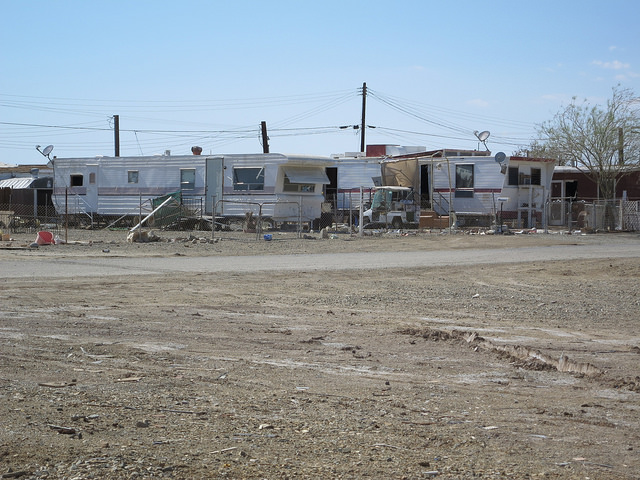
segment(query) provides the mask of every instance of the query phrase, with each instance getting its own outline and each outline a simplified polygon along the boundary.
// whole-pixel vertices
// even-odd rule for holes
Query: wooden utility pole
[[[115,153],[115,157],[119,157],[120,155],[120,148],[119,127],[119,115],[115,115],[113,116],[114,122],[114,135]]]
[[[618,130],[619,144],[619,149],[618,164],[620,165],[624,165],[624,136],[623,129],[621,126]]]
[[[362,93],[363,98],[362,103],[362,108],[361,131],[361,142],[360,151],[364,153],[365,151],[365,128],[366,106],[366,100],[367,92],[366,81],[364,84],[363,82]]]
[[[263,149],[263,153],[269,153],[269,148],[267,130],[266,121],[262,121],[261,123],[262,141]]]

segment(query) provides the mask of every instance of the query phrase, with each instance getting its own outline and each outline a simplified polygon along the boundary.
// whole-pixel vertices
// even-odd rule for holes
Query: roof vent
[[[193,146],[191,149],[193,155],[201,155],[202,151],[202,147],[197,146]]]

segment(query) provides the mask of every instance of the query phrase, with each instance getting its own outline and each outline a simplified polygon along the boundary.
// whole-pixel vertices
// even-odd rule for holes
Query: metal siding
[[[338,190],[344,189],[348,190],[359,189],[359,187],[374,187],[372,177],[381,177],[381,169],[379,163],[357,163],[355,162],[346,164],[338,165]]]
[[[336,208],[339,210],[350,210],[359,208],[360,204],[360,187],[364,187],[364,202],[368,201],[370,196],[368,192],[374,187],[373,177],[381,177],[381,170],[380,159],[376,158],[347,158],[345,159],[336,159],[335,165],[331,165],[337,168],[337,203]]]
[[[65,191],[71,174],[83,174],[88,183],[88,164],[99,165],[98,188],[98,213],[108,215],[138,214],[141,195],[143,201],[180,190],[180,168],[196,168],[196,181],[194,190],[185,190],[184,194],[191,196],[204,196],[206,184],[206,159],[212,156],[185,155],[180,156],[126,157],[111,157],[55,159],[54,178],[54,201],[57,211],[64,211]],[[304,197],[303,206],[303,218],[309,220],[320,216],[320,207],[323,197],[317,193],[312,194],[286,193],[277,190],[277,182],[279,178],[279,165],[285,164],[310,167],[324,167],[332,164],[332,160],[327,157],[297,155],[287,156],[280,154],[232,154],[217,156],[224,159],[224,187],[223,198],[241,198],[247,201],[272,202],[294,198]],[[249,195],[233,191],[231,172],[232,166],[263,166],[265,170],[265,190],[261,192],[254,192]],[[87,211],[83,197],[69,193],[71,213]],[[224,210],[225,215],[244,215],[245,210],[238,206],[230,207],[226,204]],[[128,184],[127,170],[137,170],[139,174],[139,184]],[[270,216],[281,215],[271,206],[265,206]],[[73,191],[78,192],[85,189],[75,187]]]

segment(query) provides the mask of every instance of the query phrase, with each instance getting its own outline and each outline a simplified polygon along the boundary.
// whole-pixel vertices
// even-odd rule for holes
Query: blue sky
[[[113,115],[120,115],[120,155],[153,155],[169,150],[175,154],[190,154],[191,145],[203,146],[203,153],[261,153],[260,121],[267,122],[271,152],[327,155],[360,150],[359,132],[351,127],[361,122],[362,83],[368,86],[365,139],[367,144],[421,145],[429,148],[480,148],[473,131],[491,131],[487,146],[493,151],[511,152],[535,137],[535,125],[548,120],[574,97],[603,105],[618,84],[640,95],[640,2],[634,0],[478,1],[278,1],[114,0],[20,1],[0,0],[3,23],[0,33],[0,164],[45,164],[34,145],[55,145],[52,156],[85,157],[114,154]]]

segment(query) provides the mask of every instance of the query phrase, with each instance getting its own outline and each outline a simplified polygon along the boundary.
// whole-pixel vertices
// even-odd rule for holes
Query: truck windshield
[[[398,209],[403,209],[399,204],[407,205],[413,203],[413,190],[391,190],[382,188],[376,191],[373,196],[371,209],[380,211]]]
[[[392,197],[392,192],[388,190],[377,190],[374,195],[372,202],[372,209],[376,209],[383,210],[387,209],[391,205]]]

